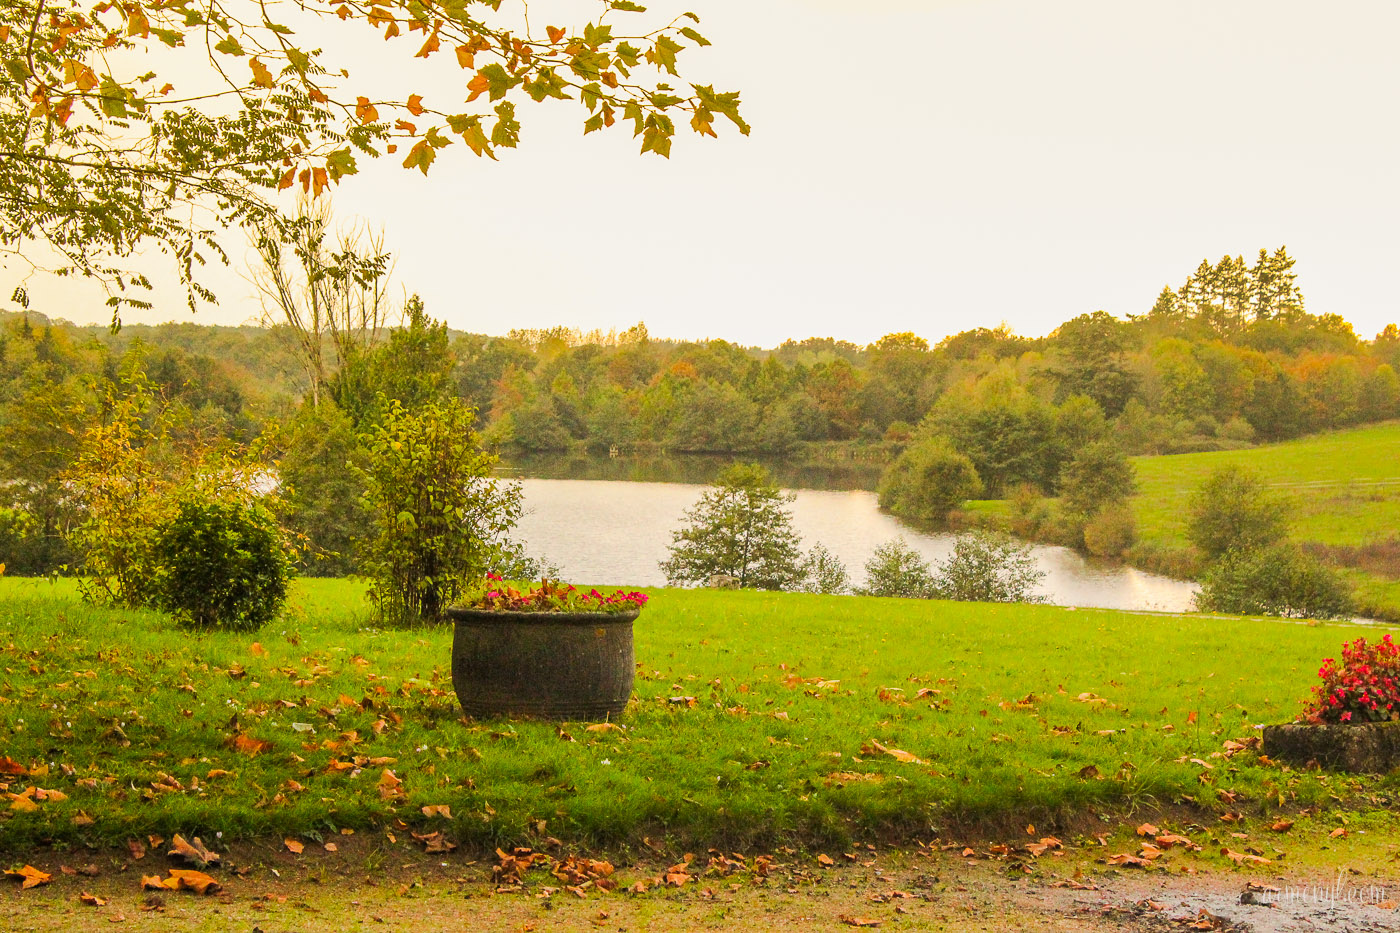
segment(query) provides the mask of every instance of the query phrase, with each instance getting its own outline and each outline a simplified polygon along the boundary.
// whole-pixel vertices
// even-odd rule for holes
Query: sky
[[[1101,309],[1120,316],[1147,312],[1163,285],[1179,286],[1200,261],[1288,246],[1310,312],[1341,314],[1368,338],[1399,317],[1392,270],[1400,249],[1400,100],[1400,5],[1390,0],[912,0],[690,0],[713,47],[681,53],[681,73],[689,80],[741,91],[752,136],[743,138],[719,121],[720,141],[681,134],[669,161],[639,154],[629,130],[581,137],[582,110],[575,104],[521,102],[522,147],[492,163],[450,146],[426,178],[388,158],[368,163],[334,193],[336,217],[382,227],[403,291],[421,294],[431,315],[459,329],[487,333],[553,325],[622,330],[642,320],[656,337],[725,339],[758,347],[820,335],[866,344],[889,332],[912,331],[933,341],[971,327],[1005,324],[1020,335],[1041,336],[1073,316]],[[234,267],[214,277],[221,304],[191,315],[179,293],[166,291],[152,312],[127,312],[125,320],[240,324],[256,318],[260,308],[242,269],[247,250],[234,240]],[[30,284],[39,311],[80,322],[105,322],[110,315],[92,287],[54,281]],[[594,3],[557,0],[530,3],[532,20],[581,25]],[[352,57],[366,69],[396,68],[413,50],[367,45]],[[455,93],[456,69],[422,78],[424,96]],[[653,13],[682,11],[672,0],[649,0]]]

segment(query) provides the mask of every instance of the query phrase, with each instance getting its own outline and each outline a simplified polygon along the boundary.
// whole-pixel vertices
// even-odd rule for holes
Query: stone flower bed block
[[[1324,768],[1359,773],[1387,773],[1400,766],[1400,721],[1375,723],[1345,724],[1288,724],[1265,726],[1262,737],[1262,752],[1270,758],[1301,767],[1314,763]]]

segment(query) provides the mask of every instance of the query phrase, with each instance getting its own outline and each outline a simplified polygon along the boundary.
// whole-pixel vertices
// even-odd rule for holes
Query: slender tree
[[[768,471],[759,465],[736,464],[724,470],[693,508],[684,513],[687,525],[673,533],[669,559],[659,565],[672,585],[707,582],[717,575],[732,577],[739,587],[766,590],[793,589],[804,577],[803,557],[788,507],[794,497],[779,490]]]

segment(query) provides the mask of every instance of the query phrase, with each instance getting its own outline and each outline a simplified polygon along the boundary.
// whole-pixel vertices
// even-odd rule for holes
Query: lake
[[[564,580],[602,586],[665,586],[666,580],[657,563],[667,557],[672,531],[682,526],[684,512],[695,504],[704,488],[701,483],[644,481],[640,479],[579,479],[529,475],[547,470],[540,465],[515,462],[500,471],[521,483],[526,511],[517,529],[532,556],[543,557],[561,569]],[[854,584],[864,583],[864,565],[880,544],[900,536],[932,564],[951,553],[954,536],[924,532],[879,509],[874,492],[864,488],[798,489],[791,511],[805,550],[819,541],[845,564]],[[1057,605],[1178,612],[1189,610],[1196,585],[1129,568],[1092,561],[1068,548],[1035,545],[1032,550],[1038,567],[1046,573],[1038,594]],[[634,464],[594,461],[594,468],[620,476],[641,475]],[[577,466],[556,472],[575,476],[583,470]],[[842,470],[843,485],[860,485]],[[780,473],[781,482],[793,481]]]

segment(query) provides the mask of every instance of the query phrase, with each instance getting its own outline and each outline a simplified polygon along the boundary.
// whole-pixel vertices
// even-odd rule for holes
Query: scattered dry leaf
[[[21,879],[21,889],[27,889],[50,883],[52,876],[48,873],[39,870],[27,864],[17,870],[9,870],[5,872],[6,876]]]

